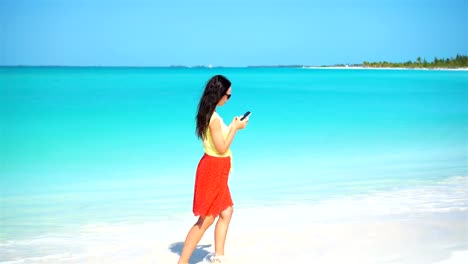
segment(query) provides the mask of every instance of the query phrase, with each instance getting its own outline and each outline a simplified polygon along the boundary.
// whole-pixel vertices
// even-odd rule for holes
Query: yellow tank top
[[[232,160],[232,153],[230,149],[224,153],[222,154],[217,151],[212,138],[211,132],[209,127],[208,127],[206,135],[206,137],[203,141],[203,147],[206,154],[211,156],[218,157],[231,157]],[[215,119],[219,119],[224,140],[225,139],[226,139],[230,129],[223,121],[223,120],[219,115],[218,113],[214,112],[211,117],[210,119],[210,123]]]

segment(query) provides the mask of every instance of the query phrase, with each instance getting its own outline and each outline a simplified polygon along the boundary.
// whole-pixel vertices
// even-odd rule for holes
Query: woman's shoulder
[[[222,119],[218,113],[217,112],[213,112],[213,113],[210,119],[210,122],[214,120],[214,119],[218,119],[222,120]]]

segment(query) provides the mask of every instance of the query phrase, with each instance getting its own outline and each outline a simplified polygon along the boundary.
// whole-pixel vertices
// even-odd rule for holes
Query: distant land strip
[[[391,62],[385,61],[373,62],[365,61],[360,64],[345,64],[323,65],[319,66],[298,64],[284,65],[259,65],[237,66],[223,66],[201,65],[188,66],[184,65],[154,66],[124,66],[88,65],[8,65],[1,65],[0,68],[17,67],[47,67],[52,68],[56,67],[85,68],[209,68],[285,68],[392,68],[425,69],[468,69],[468,56],[458,54],[454,57],[448,58],[439,58],[435,57],[432,61],[428,61],[424,58],[418,57],[415,61],[397,62]]]

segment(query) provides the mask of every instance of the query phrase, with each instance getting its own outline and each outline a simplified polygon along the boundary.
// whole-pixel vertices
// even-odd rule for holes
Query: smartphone
[[[242,121],[250,115],[251,113],[252,112],[248,111],[241,117],[240,121]]]

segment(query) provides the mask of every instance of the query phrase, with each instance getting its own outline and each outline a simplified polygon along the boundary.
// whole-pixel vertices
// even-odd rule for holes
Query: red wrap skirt
[[[205,154],[201,159],[198,165],[195,182],[193,206],[193,213],[197,216],[205,217],[206,216],[217,216],[224,210],[233,205],[232,199],[228,185],[228,181],[231,165],[231,161],[230,157],[215,157]]]

